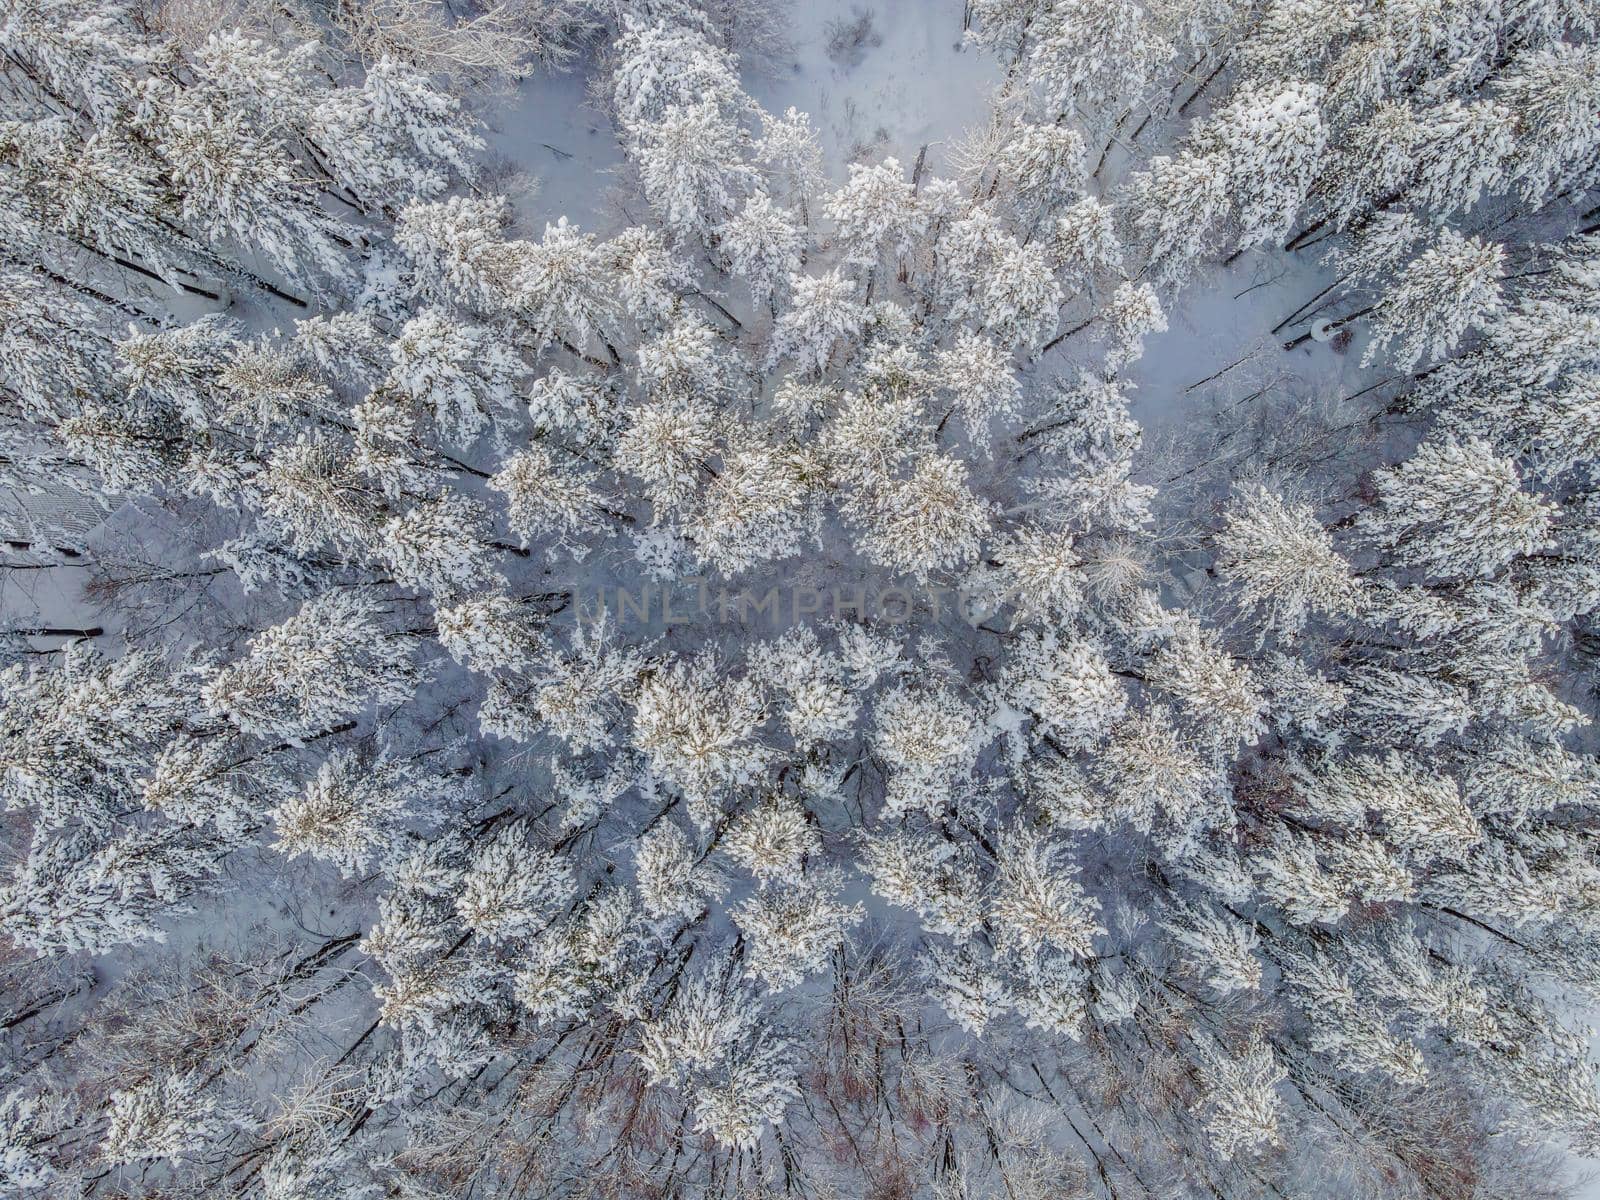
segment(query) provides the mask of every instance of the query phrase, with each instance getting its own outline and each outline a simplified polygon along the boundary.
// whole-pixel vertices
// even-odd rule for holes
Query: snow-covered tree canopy
[[[1573,0],[1357,4],[1333,0],[986,0],[784,7],[761,0],[0,0],[0,846],[0,1196],[67,1198],[826,1197],[1280,1200],[1329,1194],[1427,1200],[1571,1197],[1600,1136],[1591,1018],[1600,1008],[1600,771],[1594,727],[1600,625],[1600,14]]]

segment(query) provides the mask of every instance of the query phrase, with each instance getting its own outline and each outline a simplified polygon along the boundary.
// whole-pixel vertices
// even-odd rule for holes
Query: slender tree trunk
[[[1375,306],[1368,306],[1330,322],[1330,327],[1337,329],[1374,311]],[[1287,350],[1294,349],[1313,337],[1309,331],[1284,344],[1283,348]]]
[[[1198,100],[1227,65],[1227,59],[1226,55],[1188,98],[1179,105],[1176,113],[1181,116],[1185,115],[1190,106]]]
[[[1036,358],[1041,358],[1062,342],[1091,325],[1095,319],[1092,317],[1057,336],[1040,349]]]
[[[1275,335],[1304,315],[1308,315],[1316,310],[1314,306],[1344,281],[1345,276],[1341,276],[1328,285],[1273,327],[1270,331]]]
[[[78,639],[92,639],[103,635],[105,631],[103,627],[97,626],[78,628],[45,626],[0,631],[11,636],[32,637],[62,637]]]

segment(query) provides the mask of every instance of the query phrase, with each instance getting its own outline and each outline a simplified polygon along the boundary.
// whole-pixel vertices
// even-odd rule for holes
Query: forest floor
[[[1253,252],[1202,273],[1168,306],[1169,329],[1148,337],[1143,357],[1126,372],[1136,387],[1132,412],[1146,431],[1140,481],[1162,489],[1158,510],[1166,520],[1181,521],[1184,508],[1219,501],[1232,479],[1232,462],[1257,457],[1260,440],[1282,436],[1267,426],[1306,406],[1333,416],[1325,425],[1337,429],[1339,404],[1378,383],[1381,373],[1361,367],[1361,323],[1331,341],[1304,340],[1313,313],[1276,328],[1333,279],[1317,248],[1290,255],[1276,250]],[[788,52],[745,63],[745,86],[762,106],[775,114],[792,106],[809,113],[822,143],[829,186],[844,181],[849,163],[895,156],[909,170],[925,149],[928,172],[950,173],[950,152],[968,131],[983,124],[1004,71],[991,57],[962,42],[963,0],[812,0],[789,7]],[[614,232],[631,220],[622,155],[609,119],[591,99],[588,63],[566,72],[541,72],[487,107],[492,188],[510,195],[520,223],[534,235],[561,217],[600,236]],[[331,885],[324,871],[278,862],[270,895],[249,887],[227,889],[175,931],[174,942],[224,939],[262,921],[333,936],[368,923],[370,899],[358,885]],[[71,570],[40,570],[5,581],[0,611],[9,628],[78,625],[92,621],[98,608]],[[1097,358],[1093,328],[1071,337],[1028,368],[1035,386]],[[1137,147],[1141,156],[1156,152],[1175,127],[1152,124]],[[988,483],[1003,485],[1010,463],[1004,452],[987,469]],[[1351,479],[1363,464],[1347,443],[1338,475]],[[1113,187],[1125,155],[1112,153],[1105,174]],[[234,869],[250,873],[264,865],[247,857]],[[121,513],[112,522],[125,530],[138,514]],[[109,956],[102,969],[115,974],[120,956]],[[589,579],[617,581],[591,566]],[[1079,320],[1069,305],[1062,328]],[[1586,1194],[1600,1200],[1600,1183]]]

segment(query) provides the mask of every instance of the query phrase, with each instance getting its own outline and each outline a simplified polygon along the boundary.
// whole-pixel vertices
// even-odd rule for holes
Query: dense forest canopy
[[[751,0],[0,0],[0,1196],[319,1200],[671,1197],[1523,1200],[1574,1196],[1600,1135],[1592,1014],[1600,1007],[1600,769],[1593,730],[1600,631],[1600,8],[1585,0],[985,0],[900,6],[995,84],[952,96],[960,124],[923,144],[830,145],[827,124],[755,96],[797,61],[786,6]],[[536,122],[573,85],[621,166],[585,174]],[[837,9],[822,47],[835,72],[892,71],[876,9]],[[538,175],[565,168],[573,211],[541,207]]]

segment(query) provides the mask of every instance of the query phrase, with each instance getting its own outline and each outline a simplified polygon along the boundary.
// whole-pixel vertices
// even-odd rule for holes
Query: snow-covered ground
[[[1137,462],[1138,481],[1157,487],[1163,550],[1182,560],[1184,526],[1196,516],[1208,518],[1243,470],[1271,472],[1274,453],[1303,437],[1337,447],[1313,485],[1334,496],[1354,488],[1365,466],[1413,435],[1403,424],[1380,425],[1376,397],[1389,371],[1361,365],[1367,332],[1359,319],[1332,341],[1307,337],[1314,317],[1338,317],[1354,306],[1334,293],[1307,308],[1335,279],[1319,247],[1293,255],[1268,247],[1204,269],[1165,303],[1166,330],[1146,337],[1143,355],[1124,373],[1146,442]],[[994,59],[964,42],[961,0],[819,0],[790,8],[785,50],[747,56],[742,71],[750,94],[767,112],[808,111],[821,141],[829,186],[844,182],[852,163],[896,158],[907,171],[921,155],[933,175],[952,171],[952,150],[970,130],[983,126],[1002,73]],[[591,58],[566,71],[540,71],[509,93],[483,102],[491,165],[481,187],[509,195],[522,231],[532,237],[561,218],[602,237],[644,220],[610,117],[594,102],[595,68]],[[340,883],[331,870],[262,853],[240,854],[229,866],[251,885],[225,889],[171,931],[174,949],[246,936],[265,927],[332,937],[373,924],[373,899],[362,883]],[[0,609],[13,628],[89,625],[102,610],[71,562],[4,577]],[[566,587],[638,589],[644,581],[625,530],[591,557],[551,565],[536,557],[497,565],[515,593]],[[839,537],[742,584],[757,594],[773,583],[824,588],[881,581],[883,574]],[[1024,367],[1032,394],[1105,359],[1101,328],[1090,325]],[[986,500],[1017,499],[1028,453],[1003,438],[997,454],[972,453],[972,488]],[[96,537],[116,537],[120,553],[142,530],[161,531],[174,515],[123,504]],[[226,631],[233,642],[252,626],[233,580],[218,580],[208,621],[239,623]],[[757,342],[770,329],[766,312],[743,293],[721,298],[745,320],[728,340]],[[1207,107],[1202,101],[1182,122],[1152,124],[1138,144],[1138,158],[1159,152]],[[164,614],[157,588],[152,600],[120,606],[119,620],[151,622],[184,620],[188,613]],[[688,653],[720,634],[654,628],[670,650]],[[476,736],[465,700],[427,730]],[[1115,154],[1093,188],[1112,198],[1125,165]],[[1217,595],[1201,572],[1180,561],[1173,587],[1182,593],[1186,579]],[[116,979],[138,955],[106,957],[102,978]],[[1074,299],[1063,312],[1062,329],[1078,325],[1086,306]],[[531,765],[520,783],[531,790],[546,786],[542,765]],[[844,903],[871,899],[859,878],[840,894]],[[165,543],[153,532],[143,552],[159,568]],[[261,307],[249,319],[263,327],[287,318]],[[484,498],[486,490],[466,479],[461,490]],[[366,1019],[358,1007],[340,1019]],[[1600,1200],[1600,1182],[1585,1195]]]
[[[747,75],[750,93],[769,111],[780,112],[792,106],[810,113],[823,143],[826,165],[832,180],[843,180],[847,163],[896,156],[909,167],[923,144],[929,146],[929,167],[942,169],[947,146],[967,129],[984,122],[987,98],[1001,76],[992,58],[963,43],[961,0],[882,0],[876,3],[825,0],[790,7],[793,55]]]
[[[768,112],[781,113],[792,106],[810,114],[821,141],[830,184],[844,180],[848,163],[897,156],[908,168],[925,144],[930,168],[942,169],[949,144],[986,117],[988,98],[1000,75],[992,58],[963,43],[960,0],[888,0],[866,5],[843,0],[821,0],[789,7],[785,53],[747,54],[742,65],[746,89]],[[540,73],[488,106],[490,156],[539,181],[531,196],[509,187],[521,217],[536,229],[562,215],[583,227],[605,232],[621,215],[610,207],[607,182],[623,160],[608,118],[590,103],[586,66],[570,71]]]

